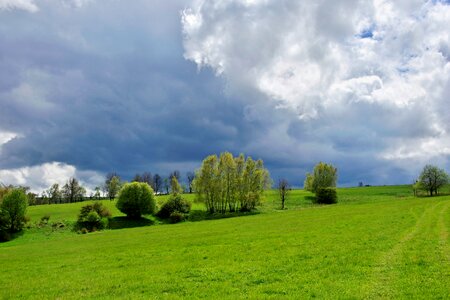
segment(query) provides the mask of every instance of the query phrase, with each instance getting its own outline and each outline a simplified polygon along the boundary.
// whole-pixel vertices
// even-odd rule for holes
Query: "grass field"
[[[242,217],[167,225],[160,225],[105,231],[82,235],[67,230],[27,229],[24,234],[11,242],[0,244],[0,298],[34,298],[47,299],[90,298],[167,299],[190,298],[250,298],[254,299],[277,298],[389,298],[450,299],[450,196],[427,198],[413,198],[409,186],[338,189],[340,204],[325,206],[316,206],[311,203],[310,194],[299,190],[293,191],[286,205],[288,209],[280,211],[275,191],[269,192],[260,214]],[[29,214],[33,223],[48,213],[54,222],[59,220],[74,221],[82,203],[29,207]],[[116,216],[121,214],[114,208],[114,201],[104,201]],[[202,209],[201,204],[194,204],[194,209]]]

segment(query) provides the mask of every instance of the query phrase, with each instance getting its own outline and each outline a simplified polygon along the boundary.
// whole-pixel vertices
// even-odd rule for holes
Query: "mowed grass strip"
[[[450,285],[448,252],[449,197],[417,198],[405,197],[397,190],[388,195],[375,194],[374,188],[368,188],[365,196],[363,190],[340,190],[344,204],[306,208],[290,204],[294,209],[268,212],[252,216],[218,220],[107,231],[85,235],[72,234],[53,239],[28,241],[19,239],[0,245],[0,294],[4,298],[143,298],[175,299],[180,298],[275,298],[304,298],[308,297],[329,298],[448,298]],[[308,196],[302,192],[297,197]],[[278,205],[274,199],[273,208]]]

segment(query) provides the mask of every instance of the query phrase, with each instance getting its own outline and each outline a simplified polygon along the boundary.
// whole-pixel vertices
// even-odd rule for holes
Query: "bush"
[[[85,229],[88,231],[94,231],[103,229],[107,227],[108,223],[108,219],[111,215],[110,211],[99,202],[83,206],[80,211],[77,222],[77,227]]]
[[[41,224],[47,224],[50,218],[50,216],[51,215],[47,214],[42,217],[41,218]]]
[[[152,188],[146,183],[138,182],[134,182],[130,183],[126,183],[120,191],[116,205],[117,208],[128,217],[134,219],[139,219],[142,215],[147,214],[154,214],[156,206],[155,200]]]
[[[171,223],[178,223],[185,220],[185,216],[186,215],[180,212],[176,211],[172,213],[171,213],[169,217]]]
[[[19,232],[23,227],[26,221],[25,215],[28,204],[28,199],[26,195],[22,189],[12,189],[4,196],[0,205],[0,227],[5,231],[12,233]]]
[[[184,199],[178,194],[174,194],[163,204],[157,215],[159,218],[166,219],[170,218],[173,213],[177,212],[183,214],[189,214],[191,207],[191,203],[188,201]]]
[[[337,203],[337,193],[335,188],[328,187],[326,188],[319,188],[316,192],[316,199],[317,203],[324,204],[330,204]]]

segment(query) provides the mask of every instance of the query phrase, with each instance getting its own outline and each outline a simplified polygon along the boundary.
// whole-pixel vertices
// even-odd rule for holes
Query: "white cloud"
[[[86,187],[88,191],[92,191],[95,186],[101,184],[105,177],[94,171],[79,171],[74,166],[58,162],[52,162],[30,167],[25,167],[14,169],[6,169],[0,170],[0,182],[4,184],[22,185],[29,186],[32,192],[39,193],[53,184],[57,183],[62,186],[66,183],[69,178],[74,177],[80,180],[80,183]]]
[[[0,10],[7,10],[18,9],[28,11],[33,13],[38,11],[39,9],[34,0],[0,0]]]
[[[5,144],[14,138],[18,136],[16,133],[4,131],[0,131],[0,147],[4,144]]]
[[[399,1],[371,0],[312,1],[278,0],[254,1],[229,0],[225,1],[198,1],[182,15],[184,38],[185,58],[193,61],[200,67],[209,67],[225,78],[238,95],[250,88],[261,93],[273,102],[275,107],[292,109],[303,121],[322,120],[316,123],[328,135],[322,145],[337,143],[335,130],[328,130],[326,126],[351,131],[356,127],[361,128],[361,135],[367,127],[383,146],[376,156],[388,160],[402,157],[422,161],[437,156],[446,158],[450,156],[449,114],[448,101],[450,94],[450,5],[438,1],[406,0]],[[356,137],[349,137],[348,144]]]

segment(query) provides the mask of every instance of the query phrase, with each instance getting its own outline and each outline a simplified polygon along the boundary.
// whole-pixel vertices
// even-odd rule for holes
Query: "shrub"
[[[50,216],[51,215],[47,214],[42,217],[41,218],[41,224],[47,224],[50,218]]]
[[[178,223],[184,220],[185,218],[185,214],[184,214],[180,212],[176,211],[172,213],[171,213],[169,218],[171,223]]]
[[[120,191],[119,193],[118,200],[116,206],[122,213],[126,214],[128,218],[138,219],[145,214],[154,214],[156,206],[152,188],[146,183],[136,182],[131,183],[126,183]]]
[[[100,230],[106,228],[108,224],[108,219],[106,219],[112,215],[107,208],[103,206],[99,201],[95,203],[86,205],[81,208],[80,213],[78,217],[77,224],[78,228],[83,228],[89,231],[93,231]]]
[[[168,219],[174,212],[178,212],[182,214],[189,214],[191,207],[191,203],[188,201],[182,198],[180,194],[176,194],[174,195],[173,195],[163,204],[161,208],[157,214],[158,217],[164,219]]]
[[[316,192],[316,199],[317,203],[324,204],[330,204],[337,203],[337,193],[335,188],[328,187],[326,188],[319,188]]]
[[[12,189],[4,196],[0,205],[0,228],[1,226],[5,232],[14,233],[20,231],[23,227],[26,221],[25,215],[28,204],[28,199],[26,195],[22,189]]]

